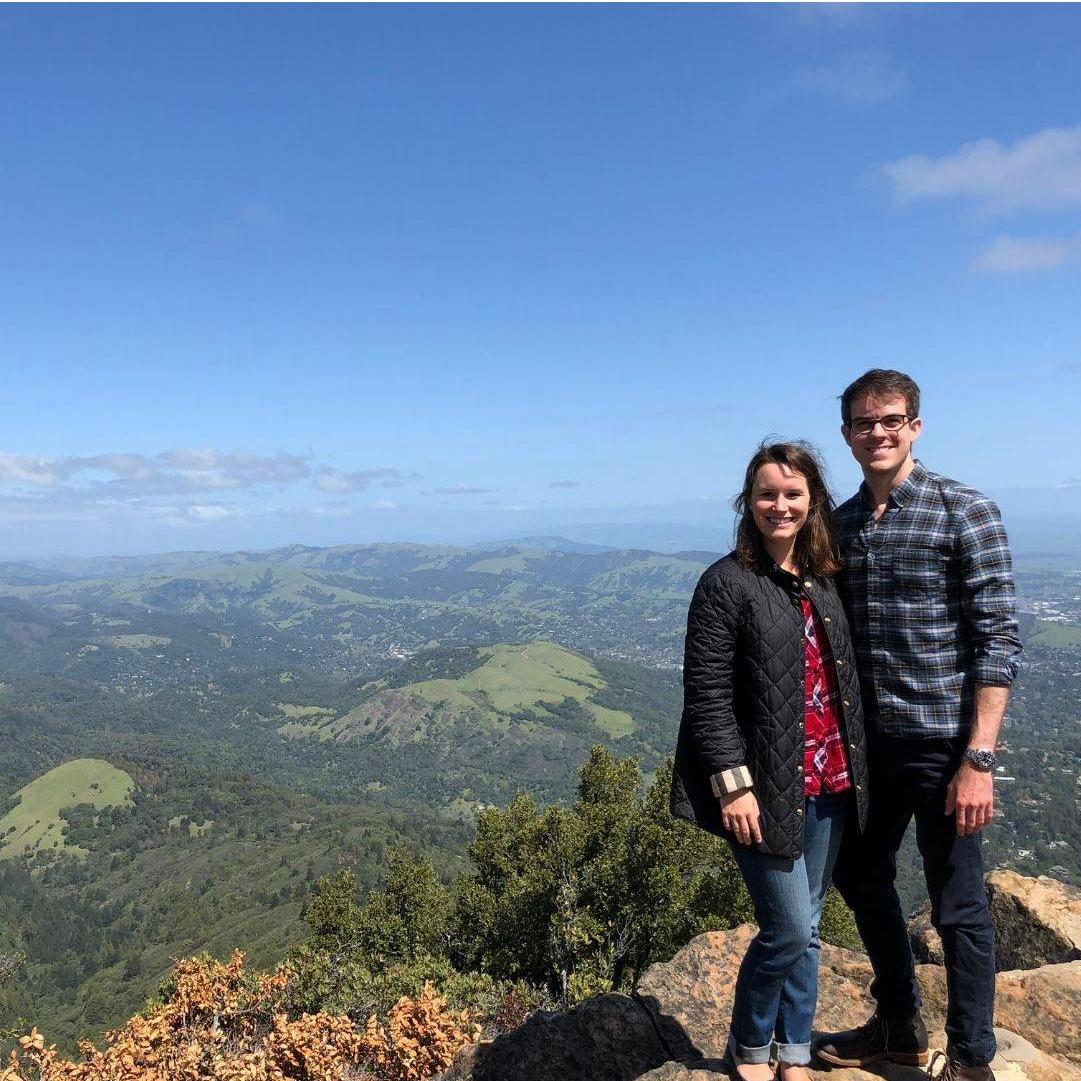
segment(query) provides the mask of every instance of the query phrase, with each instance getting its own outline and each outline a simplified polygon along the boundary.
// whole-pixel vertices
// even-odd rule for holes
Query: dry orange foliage
[[[292,974],[286,966],[253,978],[244,973],[244,955],[238,951],[228,963],[191,959],[179,962],[174,973],[175,989],[165,1003],[129,1020],[123,1028],[106,1034],[104,1050],[87,1041],[79,1045],[84,1061],[64,1061],[36,1028],[21,1039],[6,1064],[0,1065],[0,1081],[343,1081],[348,1078],[369,1078],[373,1081],[425,1081],[448,1066],[458,1049],[478,1039],[480,1031],[465,1012],[453,1013],[429,983],[415,999],[402,998],[390,1012],[386,1027],[372,1016],[362,1034],[349,1017],[321,1012],[290,1017],[287,1007]]]

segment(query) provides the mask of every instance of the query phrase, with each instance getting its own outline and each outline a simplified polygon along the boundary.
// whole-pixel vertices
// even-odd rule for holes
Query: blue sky
[[[1081,398],[1081,22],[1072,6],[614,6],[7,6],[0,10],[0,220],[4,249],[0,349],[7,385],[0,436],[0,556],[409,539],[456,541],[554,531],[589,522],[728,522],[727,505],[754,445],[766,434],[809,437],[822,448],[839,494],[859,478],[838,433],[836,394],[868,366],[903,367],[924,387],[924,462],[1053,519],[1081,490],[1076,434]]]

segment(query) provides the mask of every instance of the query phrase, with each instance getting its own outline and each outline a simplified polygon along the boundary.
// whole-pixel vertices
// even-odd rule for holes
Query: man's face
[[[887,431],[881,423],[882,419],[906,415],[908,411],[903,396],[882,400],[865,396],[852,400],[849,424],[842,426],[842,433],[856,460],[866,472],[890,474],[896,471],[910,455],[912,446],[921,433],[922,421],[917,417],[904,422],[896,431]],[[873,421],[877,423],[867,431],[860,431]]]

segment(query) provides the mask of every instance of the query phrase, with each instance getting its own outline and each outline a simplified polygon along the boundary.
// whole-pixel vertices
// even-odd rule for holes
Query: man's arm
[[[947,815],[956,812],[956,827],[958,836],[968,836],[979,831],[991,822],[993,815],[993,773],[980,771],[966,759],[948,786],[945,811]],[[1010,693],[1009,687],[984,685],[976,688],[975,715],[968,743],[970,748],[993,750],[997,744]]]
[[[967,506],[960,522],[961,584],[962,614],[973,643],[973,661],[976,686],[973,721],[968,744],[969,748],[993,750],[997,744],[1022,646],[1018,631],[1011,554],[998,507],[984,496]],[[993,814],[993,776],[965,760],[952,780],[947,793],[946,814],[955,812],[958,836],[973,835],[991,822]]]

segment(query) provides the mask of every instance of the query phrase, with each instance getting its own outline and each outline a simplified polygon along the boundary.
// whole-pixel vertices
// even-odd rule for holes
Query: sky
[[[6,383],[0,428],[0,558],[411,540],[457,542],[560,532],[615,539],[618,523],[681,523],[704,539],[730,522],[729,502],[760,439],[804,436],[820,447],[839,497],[854,491],[860,475],[840,437],[837,394],[867,367],[899,367],[923,387],[923,462],[1000,497],[1008,516],[1080,525],[1081,469],[1076,442],[1081,395],[1081,18],[1073,5],[14,5],[0,7],[0,274],[0,356]]]

